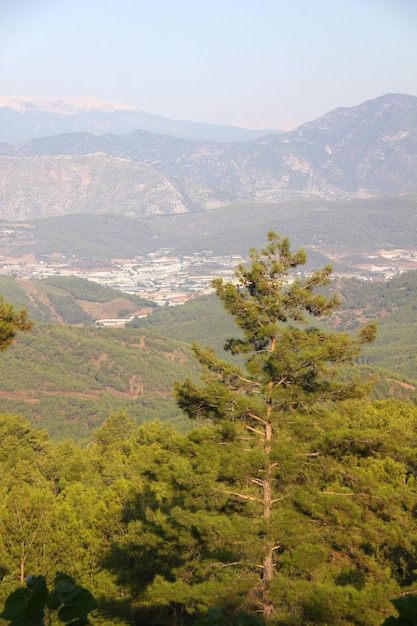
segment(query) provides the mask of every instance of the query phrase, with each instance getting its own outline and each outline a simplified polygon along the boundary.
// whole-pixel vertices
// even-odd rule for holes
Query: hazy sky
[[[73,97],[83,95],[118,102],[170,118],[246,126],[283,128],[316,118],[339,106],[352,106],[388,92],[417,95],[417,0],[0,0],[0,96]]]

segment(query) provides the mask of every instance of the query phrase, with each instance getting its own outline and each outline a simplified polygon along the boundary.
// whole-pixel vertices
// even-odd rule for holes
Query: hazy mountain
[[[171,214],[187,212],[193,209],[193,203],[171,182],[166,174],[144,164],[100,153],[72,156],[61,155],[50,157],[41,156],[14,158],[0,156],[0,180],[1,218],[12,220],[24,220],[39,217],[47,217],[77,213],[98,214],[107,213],[129,215],[142,215]]]
[[[266,136],[247,143],[224,143],[186,140],[142,131],[135,131],[126,135],[75,133],[36,139],[23,144],[0,144],[0,154],[9,157],[0,159],[0,193],[3,215],[9,219],[25,219],[78,212],[142,215],[212,209],[235,202],[274,203],[293,198],[314,198],[324,200],[345,200],[411,192],[417,190],[417,97],[397,94],[388,94],[352,108],[341,108],[285,134]],[[83,169],[80,165],[80,155],[91,155],[84,161],[87,173],[83,179]],[[87,167],[94,159],[94,167]]]
[[[88,97],[80,97],[72,100],[58,99],[44,99],[24,97],[0,97],[0,142],[24,142],[36,137],[50,136],[70,132],[90,132],[99,134],[110,133],[121,134],[140,129],[159,134],[165,134],[183,138],[220,141],[248,141],[270,133],[278,133],[282,131],[271,129],[250,130],[233,126],[199,123],[184,120],[178,121],[147,113],[129,106],[107,102]]]

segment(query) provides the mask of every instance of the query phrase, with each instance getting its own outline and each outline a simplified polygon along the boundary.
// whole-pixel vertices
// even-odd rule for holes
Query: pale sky
[[[417,95],[417,0],[0,0],[0,95],[71,98],[83,95],[133,106],[144,111],[170,118],[261,128],[288,128],[319,117],[340,106],[353,106],[389,92]]]

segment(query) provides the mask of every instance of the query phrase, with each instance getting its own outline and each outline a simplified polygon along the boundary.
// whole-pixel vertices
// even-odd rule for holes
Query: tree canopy
[[[26,309],[22,308],[20,311],[16,311],[13,305],[4,301],[2,296],[0,296],[0,351],[7,349],[13,342],[18,332],[22,332],[30,330],[33,324],[28,319]]]

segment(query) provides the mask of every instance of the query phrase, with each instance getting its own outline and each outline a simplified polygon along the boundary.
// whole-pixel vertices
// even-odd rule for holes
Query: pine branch
[[[268,424],[267,423],[267,421],[261,418],[255,414],[251,413],[247,413],[248,417],[257,421],[258,421],[264,425]]]
[[[282,501],[288,497],[289,496],[281,496],[283,497],[272,499],[271,501],[271,505],[276,504],[274,503],[278,502]]]
[[[244,425],[246,429],[257,434],[262,437],[264,436],[264,433],[262,431],[258,431],[258,430],[246,424]]]
[[[280,549],[282,546],[282,544],[279,544],[271,548],[271,551],[275,551]]]
[[[263,487],[264,484],[262,480],[255,477],[253,477],[252,479],[251,477],[251,482],[252,482],[257,485]]]
[[[242,494],[237,492],[228,491],[214,488],[215,492],[216,491],[224,494],[231,495],[247,500],[249,500],[254,501],[259,503],[262,504],[262,499],[252,496],[246,494]]]

